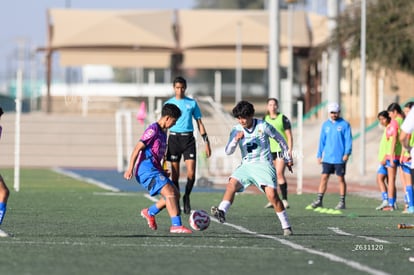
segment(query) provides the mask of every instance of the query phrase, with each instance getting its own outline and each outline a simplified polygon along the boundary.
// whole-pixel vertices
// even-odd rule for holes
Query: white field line
[[[389,275],[389,273],[369,267],[358,262],[343,258],[338,256],[334,254],[322,252],[317,250],[311,249],[298,244],[296,244],[288,240],[283,238],[279,238],[275,236],[260,234],[249,230],[241,226],[235,225],[227,222],[222,224],[234,228],[244,233],[253,235],[257,237],[271,239],[276,241],[284,245],[292,248],[296,250],[307,252],[307,253],[317,255],[326,258],[331,261],[341,263],[357,270],[365,272],[369,274],[378,275]],[[212,218],[212,221],[219,223],[218,219]]]
[[[8,238],[8,240],[4,239],[0,239],[0,244],[19,245],[41,245],[52,246],[50,245],[59,246],[57,245],[66,246],[89,246],[122,247],[142,247],[165,248],[184,248],[215,249],[235,249],[258,250],[277,250],[273,247],[265,247],[267,248],[260,247],[244,246],[240,246],[202,245],[194,245],[172,244],[160,244],[140,243],[132,244],[134,243],[122,244],[116,244],[104,242],[72,242],[68,241],[56,242],[45,241],[47,242],[39,241],[22,241]]]
[[[53,171],[81,181],[84,181],[88,183],[92,184],[101,188],[105,190],[107,190],[115,192],[120,192],[120,190],[119,189],[103,183],[99,181],[90,178],[84,177],[83,177],[75,173],[59,168],[54,168]]]
[[[331,230],[337,234],[342,235],[348,236],[352,236],[368,240],[373,241],[379,243],[384,243],[388,244],[392,242],[389,242],[389,241],[376,238],[365,236],[356,235],[343,231],[336,227],[328,227],[329,230]]]
[[[292,248],[300,251],[304,251],[310,254],[318,255],[322,257],[326,258],[334,262],[338,262],[351,267],[357,270],[367,272],[368,274],[379,275],[389,275],[389,273],[369,267],[358,262],[346,259],[330,253],[327,253],[305,247],[287,240],[279,238],[274,236],[261,234],[251,231],[241,226],[236,225],[225,222],[227,223],[222,224],[234,228],[242,232],[253,235],[257,237],[271,239],[277,241],[282,244],[288,246]],[[55,171],[81,180],[84,180],[90,183],[111,191],[119,192],[120,190],[117,189],[97,181],[90,179],[81,177],[73,173],[56,168]],[[146,194],[144,196],[155,203],[158,199]],[[218,219],[212,218],[212,221],[219,223]],[[87,245],[82,243],[73,243],[72,245],[76,244],[79,245]],[[63,242],[61,244],[70,244],[72,243]],[[30,244],[32,242],[25,242],[26,244]],[[53,244],[60,244],[58,243],[50,243]],[[1,243],[6,243],[8,242],[0,242]],[[9,243],[15,243],[14,241]],[[144,246],[150,246],[149,244]],[[41,244],[46,244],[42,242]],[[345,232],[343,233],[350,234]],[[129,244],[124,246],[131,245]]]
[[[134,197],[138,196],[142,196],[142,194],[141,193],[133,192],[93,192],[93,195],[106,196],[130,196]]]
[[[253,235],[257,237],[271,239],[279,242],[284,245],[288,246],[294,249],[307,252],[308,253],[321,256],[330,260],[334,262],[338,262],[360,271],[367,272],[368,274],[379,275],[385,275],[389,273],[369,267],[358,262],[346,259],[330,253],[327,253],[305,247],[301,245],[292,242],[283,238],[279,238],[274,236],[261,234],[251,231],[241,226],[240,226],[225,222],[227,223],[222,224],[234,228],[244,233]],[[145,193],[145,197],[154,202],[158,200]],[[219,223],[218,219],[212,218],[211,220],[215,222]]]

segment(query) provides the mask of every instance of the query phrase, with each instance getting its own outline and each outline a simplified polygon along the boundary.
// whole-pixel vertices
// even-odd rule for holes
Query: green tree
[[[401,70],[414,75],[414,1],[408,0],[367,0],[366,25],[366,58],[367,65],[374,69],[377,68],[382,68],[390,70]],[[360,1],[356,4],[348,7],[338,18],[338,26],[336,31],[324,45],[319,50],[324,50],[333,43],[339,43],[344,46],[346,56],[351,59],[360,58],[361,32],[361,10]]]

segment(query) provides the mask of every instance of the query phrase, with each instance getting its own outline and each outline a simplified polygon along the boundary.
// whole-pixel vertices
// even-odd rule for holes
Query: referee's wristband
[[[209,141],[208,136],[206,133],[202,135],[202,137],[205,143],[208,143]]]

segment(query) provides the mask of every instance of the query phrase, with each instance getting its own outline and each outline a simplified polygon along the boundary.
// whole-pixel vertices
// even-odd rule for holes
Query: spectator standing
[[[386,160],[386,164],[388,175],[388,195],[389,205],[381,210],[385,211],[393,211],[397,207],[396,176],[398,169],[400,165],[400,160],[402,148],[399,139],[400,126],[402,123],[404,116],[401,108],[398,103],[393,103],[388,106],[387,110],[391,119],[390,125],[387,129],[386,135],[387,141]]]
[[[293,147],[293,140],[291,128],[291,122],[286,116],[279,112],[279,101],[275,98],[268,98],[267,101],[267,111],[264,120],[271,125],[281,134],[288,146],[288,151],[290,155],[292,155]],[[289,204],[287,199],[288,193],[288,187],[285,172],[286,165],[285,160],[282,149],[277,141],[271,138],[270,139],[270,145],[273,164],[275,167],[277,175],[277,183],[279,186],[283,203],[285,208],[289,208]],[[271,203],[265,204],[265,208],[269,208],[273,207]]]
[[[381,192],[382,202],[375,210],[381,210],[388,205],[388,190],[387,184],[388,178],[388,174],[386,166],[386,136],[387,128],[390,124],[391,119],[387,111],[385,110],[380,112],[377,116],[379,122],[384,128],[383,135],[382,135],[379,147],[378,156],[379,166],[377,172],[377,176],[376,178],[377,184]]]
[[[327,189],[328,180],[331,174],[336,173],[339,183],[339,189],[340,199],[335,209],[345,209],[346,207],[345,199],[347,186],[345,181],[346,167],[347,162],[352,152],[352,133],[350,125],[347,121],[340,116],[340,107],[338,103],[330,103],[328,106],[329,119],[323,123],[320,134],[317,156],[318,163],[322,165],[322,172],[319,186],[317,199],[311,204],[312,208],[323,207],[323,197]]]

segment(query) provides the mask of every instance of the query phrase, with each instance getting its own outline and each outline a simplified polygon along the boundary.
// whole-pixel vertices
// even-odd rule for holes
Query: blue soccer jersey
[[[322,158],[324,162],[333,164],[337,164],[344,163],[343,156],[348,155],[349,156],[352,152],[352,133],[350,125],[348,122],[341,118],[339,118],[336,121],[328,120],[323,123],[320,134],[319,145],[317,153],[317,158]]]

